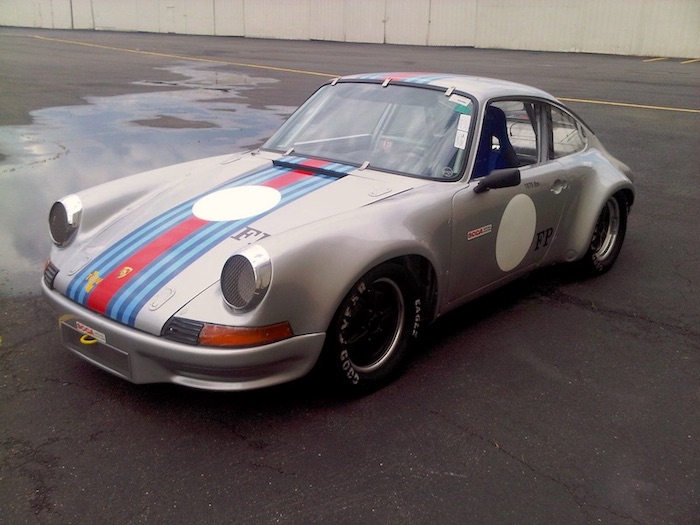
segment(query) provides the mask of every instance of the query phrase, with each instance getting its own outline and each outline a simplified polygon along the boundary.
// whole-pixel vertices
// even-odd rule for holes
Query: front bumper
[[[59,328],[63,344],[77,355],[108,372],[134,383],[173,383],[208,390],[247,390],[280,384],[303,376],[311,370],[320,355],[325,338],[325,333],[315,333],[296,336],[282,341],[257,347],[237,349],[191,346],[175,342],[122,325],[82,307],[47,286],[42,279],[42,292],[52,307],[59,315]]]

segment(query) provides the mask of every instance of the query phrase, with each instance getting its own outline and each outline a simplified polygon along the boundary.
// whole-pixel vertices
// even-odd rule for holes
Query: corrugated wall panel
[[[51,0],[51,6],[53,22],[53,28],[58,29],[72,29],[72,11],[70,3],[63,1],[55,1]]]
[[[460,1],[450,0],[431,0],[430,5],[430,23],[428,39],[428,45],[447,46],[468,46],[472,47],[476,45],[477,6],[479,2],[475,0],[464,0]]]
[[[245,36],[244,0],[214,0],[214,32],[216,35],[229,36]]]
[[[70,2],[67,0],[40,0],[26,1],[0,0],[0,25],[61,29],[69,29],[72,27]]]
[[[309,27],[309,0],[257,0],[253,1],[247,0],[245,4],[245,20],[246,36],[252,37],[307,40],[310,34]]]
[[[668,0],[663,2],[647,0],[644,12],[644,19],[637,31],[640,35],[636,48],[631,51],[632,54],[658,56],[700,57],[700,1]]]
[[[577,0],[560,0],[556,2],[556,9],[552,9],[553,0],[541,0],[524,2],[517,0],[493,0],[489,2],[479,2],[478,11],[478,22],[476,30],[478,47],[511,49],[579,51],[577,35],[578,31],[577,22],[580,18],[583,3]]]
[[[213,0],[175,0],[176,8],[176,33],[203,35],[211,35],[215,34],[214,16],[214,4]]]
[[[158,2],[141,2],[137,0],[122,0],[118,3],[108,0],[92,0],[92,13],[94,25],[94,29],[105,30],[133,31],[160,32]]]
[[[344,26],[346,41],[350,42],[383,43],[385,38],[385,23],[386,9],[384,1],[374,0],[344,0],[345,5],[343,13],[345,21]]]
[[[640,26],[643,18],[641,9],[631,9],[629,2],[611,2],[607,0],[591,0],[583,7],[578,38],[581,51],[599,53],[628,54],[635,46],[636,33],[635,28]],[[641,7],[641,2],[636,3]]]
[[[352,42],[461,46],[549,51],[570,51],[693,58],[700,57],[700,0],[346,0],[119,0],[0,0],[0,24],[10,26],[89,29],[231,35],[268,38],[336,40]]]
[[[73,16],[73,29],[95,29],[94,19],[92,5],[92,0],[72,0]]]
[[[346,41],[345,22],[345,10],[348,3],[344,0],[309,0],[309,38],[313,40],[340,41]]]
[[[386,0],[386,15],[385,38],[385,43],[396,44],[427,45],[428,39],[430,12],[430,3],[423,0]]]

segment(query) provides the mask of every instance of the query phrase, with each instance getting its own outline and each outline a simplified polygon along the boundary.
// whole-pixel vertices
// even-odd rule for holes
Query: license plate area
[[[99,366],[130,380],[131,376],[131,370],[129,357],[128,353],[109,345],[104,341],[97,338],[83,331],[77,329],[75,325],[69,324],[69,322],[62,321],[60,325],[62,338],[64,342],[71,350],[90,361]]]

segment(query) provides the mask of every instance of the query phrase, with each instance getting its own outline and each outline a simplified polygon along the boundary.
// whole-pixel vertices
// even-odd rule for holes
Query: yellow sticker
[[[98,284],[104,279],[100,278],[98,271],[94,271],[85,278],[88,282],[85,288],[85,292],[88,293]]]

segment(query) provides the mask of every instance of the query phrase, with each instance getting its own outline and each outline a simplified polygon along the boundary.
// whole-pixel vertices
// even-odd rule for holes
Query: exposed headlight
[[[221,288],[224,298],[228,305],[236,310],[247,311],[258,305],[265,295],[270,284],[272,273],[271,261],[266,251],[260,246],[252,245],[227,260],[221,273]]]
[[[68,195],[53,204],[49,216],[49,225],[51,240],[58,246],[64,246],[69,243],[79,226],[82,212],[82,204],[80,198],[76,195]]]

